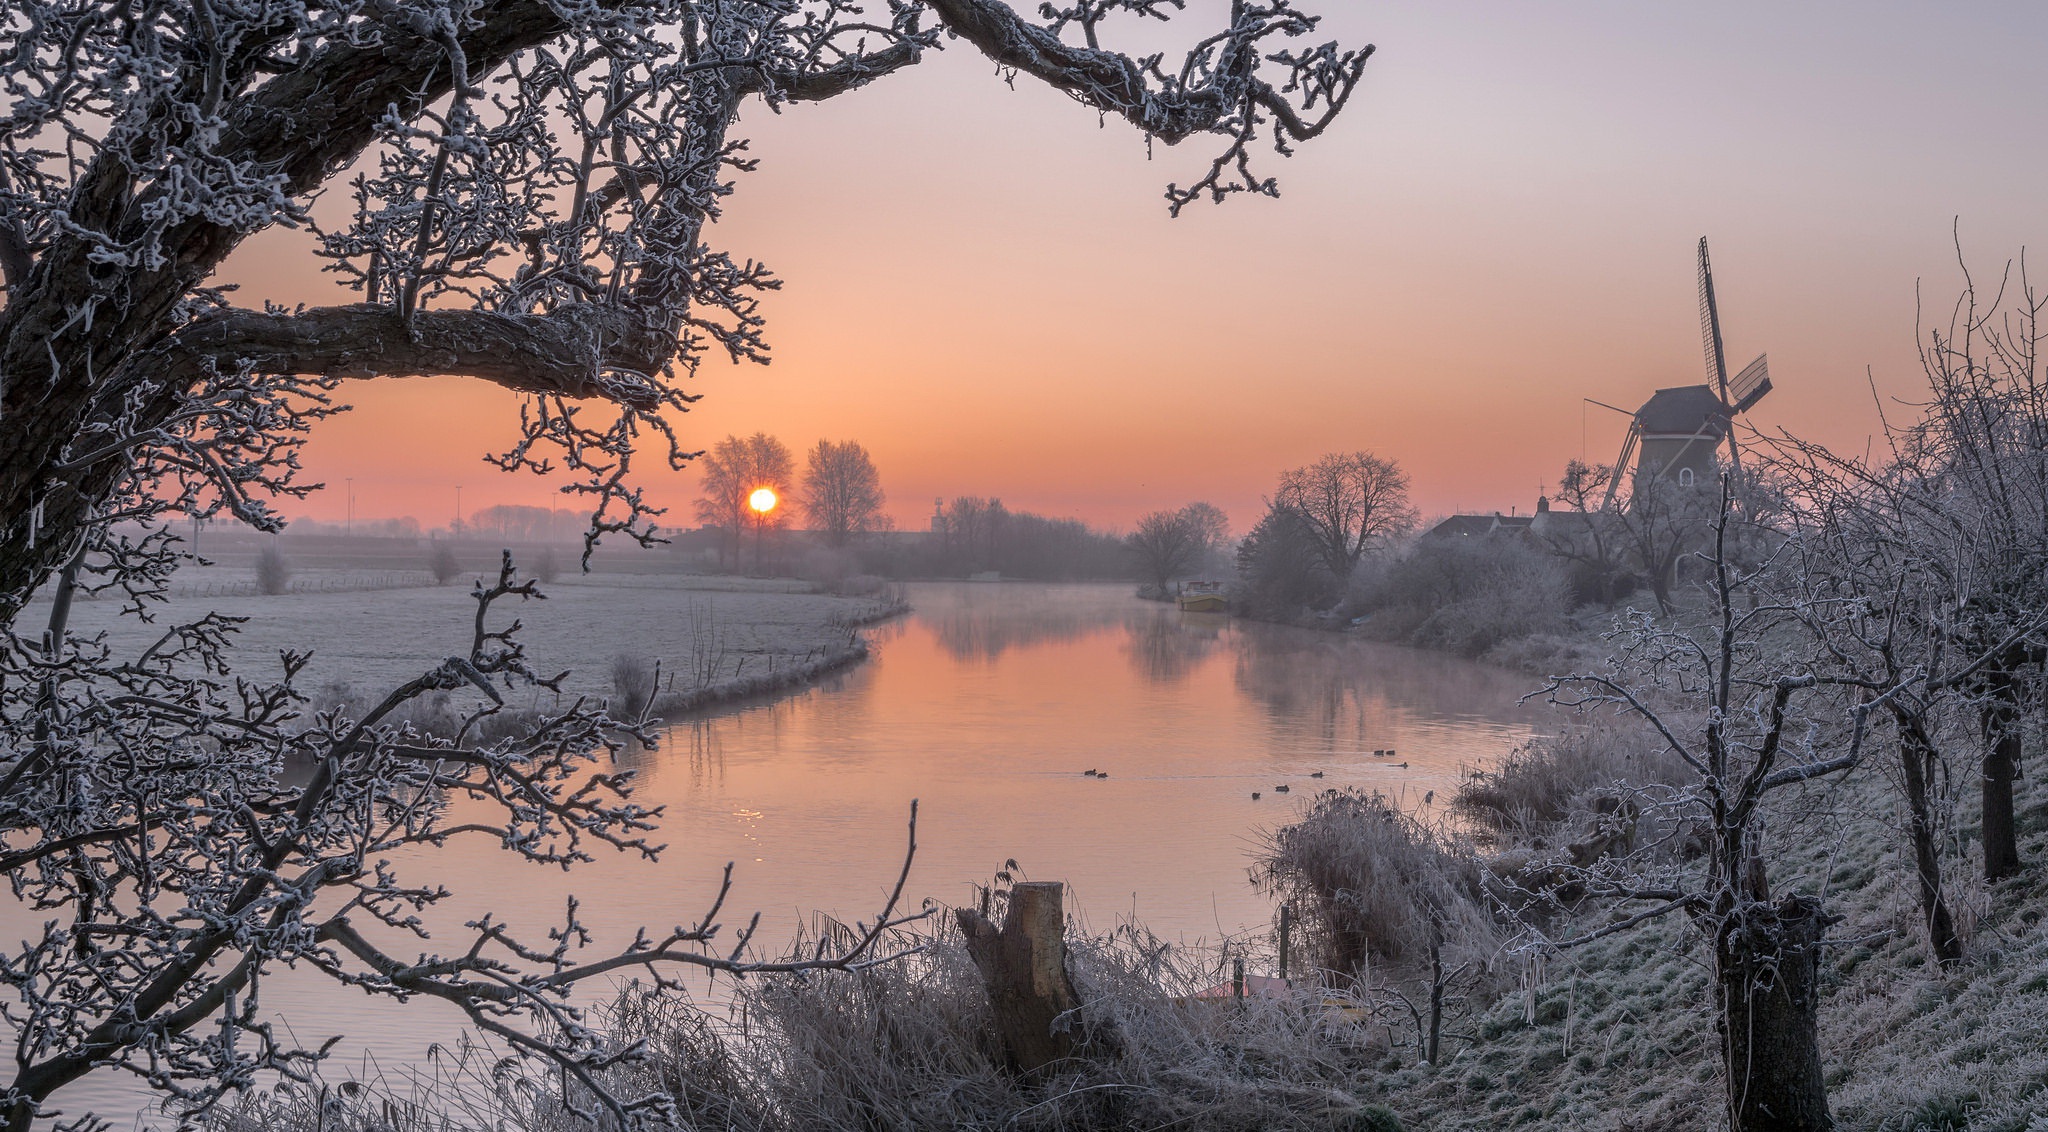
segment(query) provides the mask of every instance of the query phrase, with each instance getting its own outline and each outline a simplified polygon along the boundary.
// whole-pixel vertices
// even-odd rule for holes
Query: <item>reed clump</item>
[[[1357,1129],[1398,1132],[1401,1123],[1376,1094],[1385,1033],[1344,1020],[1341,995],[1199,999],[1194,995],[1229,980],[1229,956],[1221,949],[1173,945],[1131,926],[1098,935],[1069,933],[1070,963],[1093,1023],[1112,1025],[1123,1038],[1118,1055],[1078,1060],[1024,1077],[1005,1072],[984,985],[955,928],[932,927],[916,955],[853,973],[751,978],[723,986],[726,1002],[709,1008],[673,991],[631,986],[595,1020],[620,1050],[637,1045],[642,1055],[607,1070],[603,1083],[619,1097],[655,1098],[666,1114],[646,1128],[764,1132],[834,1129],[946,1130],[981,1127],[1046,1132],[1175,1128],[1203,1132]],[[212,1122],[222,1132],[264,1127],[290,1132],[466,1132],[502,1128],[533,1132],[581,1132],[619,1127],[611,1117],[593,1117],[592,1098],[548,1072],[507,1073],[504,1062],[479,1055],[460,1064],[442,1063],[429,1094],[447,1098],[434,1123],[413,1112],[405,1125],[387,1125],[379,1103],[313,1106],[306,1091],[251,1095]]]
[[[1448,834],[1399,809],[1382,793],[1333,789],[1319,794],[1303,820],[1272,832],[1255,858],[1253,881],[1301,913],[1303,955],[1336,980],[1361,980],[1375,964],[1405,965],[1422,962],[1449,940],[1491,935],[1490,920],[1485,904],[1482,870],[1476,858]]]
[[[1513,748],[1487,768],[1469,770],[1452,800],[1454,813],[1496,833],[1533,834],[1588,812],[1600,798],[1611,798],[1626,790],[1669,785],[1680,780],[1676,757],[1638,736],[1632,739],[1609,726],[1594,724],[1539,737]]]

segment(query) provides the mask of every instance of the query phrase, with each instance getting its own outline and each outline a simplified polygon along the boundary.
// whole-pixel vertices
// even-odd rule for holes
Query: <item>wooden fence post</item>
[[[1284,982],[1289,977],[1290,939],[1293,915],[1291,905],[1281,905],[1279,920],[1278,961],[1278,975]]]

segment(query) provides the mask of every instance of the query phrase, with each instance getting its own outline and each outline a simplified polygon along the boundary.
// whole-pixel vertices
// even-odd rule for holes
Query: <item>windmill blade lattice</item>
[[[1738,414],[1745,412],[1763,398],[1772,388],[1766,355],[1761,355],[1744,368],[1730,384],[1729,391],[1734,398],[1731,412]]]
[[[1707,238],[1703,236],[1698,245],[1699,288],[1702,334],[1708,381],[1725,404],[1729,403],[1729,386],[1724,349],[1711,270]]]

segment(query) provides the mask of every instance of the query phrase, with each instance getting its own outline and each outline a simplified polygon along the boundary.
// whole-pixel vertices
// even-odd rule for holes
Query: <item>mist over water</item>
[[[492,911],[538,942],[574,892],[602,950],[704,916],[731,861],[734,888],[720,919],[730,933],[761,912],[761,949],[774,952],[816,911],[848,921],[874,915],[901,870],[911,799],[920,800],[917,852],[904,900],[963,904],[1010,858],[1032,879],[1069,881],[1073,908],[1097,929],[1133,916],[1165,939],[1189,941],[1270,930],[1273,906],[1248,883],[1249,853],[1264,832],[1293,818],[1320,789],[1351,786],[1382,790],[1416,807],[1433,790],[1440,805],[1464,768],[1485,763],[1551,722],[1542,709],[1515,704],[1536,683],[1525,675],[1339,635],[1235,621],[1135,599],[1124,586],[933,583],[912,586],[913,614],[869,630],[875,659],[795,697],[734,707],[669,729],[659,750],[625,752],[621,761],[639,772],[639,802],[666,807],[654,863],[596,847],[596,860],[569,873],[514,861],[487,838],[458,839],[432,857],[398,863],[416,881],[439,881],[459,895],[432,914],[434,940],[398,943],[398,954],[459,947],[462,921]],[[330,1078],[376,1069],[401,1078],[434,1041],[451,1046],[463,1031],[457,1012],[431,1000],[401,1006],[304,974],[270,978],[262,993],[302,1038],[345,1032]],[[116,1115],[120,1084],[84,1081],[68,1105],[95,1104]],[[667,643],[636,642],[657,654]]]

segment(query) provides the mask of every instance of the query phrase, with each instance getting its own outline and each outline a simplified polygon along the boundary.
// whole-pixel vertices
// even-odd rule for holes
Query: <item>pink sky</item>
[[[1012,89],[960,47],[833,103],[745,117],[762,169],[744,178],[712,240],[776,268],[786,288],[765,301],[776,362],[766,368],[707,363],[682,432],[700,448],[729,433],[771,432],[799,451],[821,438],[861,440],[875,456],[899,524],[922,527],[935,495],[996,494],[1012,506],[1124,528],[1141,512],[1208,498],[1248,527],[1278,472],[1330,450],[1368,448],[1404,464],[1424,512],[1525,507],[1568,459],[1612,460],[1627,422],[1581,403],[1582,396],[1632,407],[1656,387],[1702,380],[1692,260],[1696,239],[1711,237],[1732,364],[1768,349],[1777,386],[1753,421],[1858,446],[1874,421],[1866,372],[1890,394],[1913,389],[1915,282],[1942,308],[1957,289],[1951,221],[1982,272],[2044,235],[2038,46],[2048,40],[2048,12],[2035,5],[1900,3],[1305,2],[1337,39],[1380,47],[1347,118],[1291,161],[1269,163],[1285,195],[1166,215],[1160,189],[1198,174],[1208,153],[1199,140],[1152,155],[1134,132],[1025,81]],[[472,381],[424,379],[354,386],[356,412],[324,426],[305,457],[310,473],[334,486],[291,512],[339,519],[352,475],[360,517],[406,514],[445,523],[459,482],[465,508],[562,502],[532,477],[497,473],[478,457],[510,435],[517,399]],[[230,266],[246,301],[343,301],[291,233],[259,238]],[[693,478],[651,474],[652,494],[688,526]],[[1190,35],[1217,7],[1200,3],[1176,25]]]

